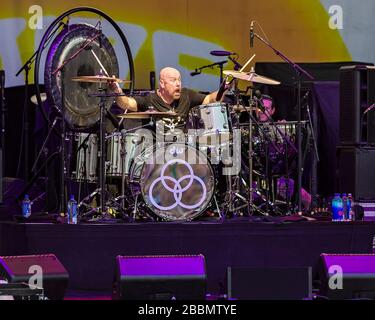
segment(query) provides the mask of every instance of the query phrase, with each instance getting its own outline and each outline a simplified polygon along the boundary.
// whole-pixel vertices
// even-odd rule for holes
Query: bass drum
[[[202,214],[211,201],[214,192],[215,184],[215,179],[213,170],[207,158],[203,153],[191,146],[184,144],[175,143],[151,148],[135,159],[131,168],[130,179],[134,196],[142,196],[145,204],[154,214],[163,219],[169,221],[182,221],[191,220]]]

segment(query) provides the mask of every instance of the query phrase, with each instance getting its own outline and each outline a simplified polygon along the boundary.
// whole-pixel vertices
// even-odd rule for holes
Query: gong
[[[103,66],[110,76],[114,75],[118,78],[119,72],[118,61],[114,50],[108,38],[100,31],[93,26],[88,24],[76,24],[65,27],[53,41],[48,52],[46,61],[44,78],[47,97],[51,103],[61,111],[62,103],[62,86],[64,86],[64,117],[68,124],[73,128],[82,129],[91,127],[99,121],[100,117],[99,99],[95,97],[89,97],[90,94],[99,92],[100,86],[105,87],[106,84],[95,83],[91,82],[78,82],[72,81],[72,77],[83,76],[91,76],[98,75],[104,72],[95,57],[93,53],[98,57]],[[63,72],[54,73],[60,66],[67,61]],[[112,102],[111,98],[106,100],[106,107],[110,106]]]

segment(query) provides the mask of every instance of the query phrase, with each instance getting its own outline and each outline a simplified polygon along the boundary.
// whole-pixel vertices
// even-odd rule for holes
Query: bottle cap
[[[70,199],[73,200],[74,199],[74,195],[70,195]]]
[[[24,198],[27,199],[29,199],[29,195],[27,194],[25,194]]]

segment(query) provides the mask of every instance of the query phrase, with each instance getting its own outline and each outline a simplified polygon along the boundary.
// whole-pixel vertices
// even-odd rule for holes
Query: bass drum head
[[[165,220],[172,221],[180,221],[191,220],[202,214],[210,202],[214,193],[214,172],[207,158],[203,153],[189,145],[174,143],[176,144],[169,144],[153,149],[153,153],[145,151],[143,158],[143,163],[139,174],[140,184],[140,188],[144,201],[148,207],[154,213]]]

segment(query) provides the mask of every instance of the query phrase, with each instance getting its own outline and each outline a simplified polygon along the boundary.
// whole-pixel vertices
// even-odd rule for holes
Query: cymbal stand
[[[227,179],[228,189],[228,210],[236,215],[240,209],[247,208],[248,215],[252,215],[254,211],[256,211],[264,215],[268,213],[263,211],[253,203],[253,179],[252,172],[253,174],[252,166],[253,168],[252,158],[253,154],[252,145],[252,131],[253,123],[261,129],[257,121],[253,116],[251,111],[249,111],[249,178],[249,183],[246,187],[246,182],[242,180],[239,174],[235,175],[233,184],[233,176],[229,175]],[[236,108],[238,111],[243,104],[243,102],[240,97],[240,91],[238,87],[238,80],[234,80],[234,95],[236,98]],[[240,194],[240,182],[242,182],[248,190],[248,198],[247,198]],[[235,124],[233,125],[233,129],[240,130],[239,117],[240,112],[236,112]],[[243,204],[237,207],[234,207],[235,201],[236,203],[234,196],[241,200]]]
[[[247,186],[248,192],[247,206],[248,208],[248,215],[253,215],[254,211],[258,212],[263,215],[269,215],[268,210],[269,206],[274,207],[274,203],[270,201],[268,189],[265,198],[262,194],[262,199],[265,203],[267,207],[266,211],[261,210],[259,206],[256,206],[253,202],[253,192],[259,193],[258,189],[253,187],[253,146],[252,148],[253,139],[252,135],[254,125],[264,138],[268,145],[272,145],[277,151],[279,149],[274,142],[270,138],[264,129],[259,123],[257,119],[253,116],[251,107],[249,111],[245,108],[243,109],[248,112],[249,120],[248,126],[249,134],[248,141],[249,139],[249,149],[248,153],[249,163],[248,162],[249,170],[248,175],[249,185]],[[238,92],[237,95],[237,109],[244,104],[242,100],[240,104],[240,97]],[[252,107],[257,102],[253,98],[252,92],[249,92],[252,98],[249,105]],[[268,159],[266,156],[266,168],[268,165]]]
[[[106,194],[105,196],[106,190],[105,186],[106,180],[106,172],[105,168],[106,162],[105,139],[105,116],[107,111],[105,107],[106,93],[106,89],[102,86],[102,82],[99,83],[98,93],[89,94],[88,97],[99,97],[100,120],[99,125],[99,139],[100,143],[99,154],[99,188],[97,189],[90,195],[81,201],[80,205],[86,200],[94,195],[98,193],[100,194],[100,202],[99,213],[107,217],[106,198]]]

